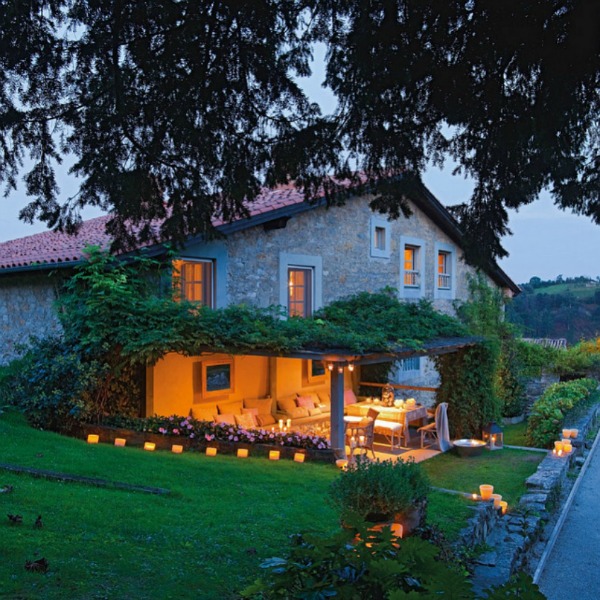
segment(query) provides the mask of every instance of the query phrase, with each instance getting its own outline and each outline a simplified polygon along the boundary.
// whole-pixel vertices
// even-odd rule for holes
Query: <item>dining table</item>
[[[421,404],[397,406],[385,406],[380,403],[365,401],[361,401],[356,403],[345,406],[345,415],[352,416],[365,417],[370,409],[376,410],[379,414],[377,418],[379,420],[397,422],[402,424],[402,435],[406,446],[410,446],[410,434],[409,427],[410,423],[424,419],[427,419],[427,408]]]

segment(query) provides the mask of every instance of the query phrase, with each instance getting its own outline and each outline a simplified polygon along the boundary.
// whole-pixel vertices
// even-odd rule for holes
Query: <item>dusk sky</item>
[[[516,283],[526,283],[533,275],[545,279],[553,279],[560,275],[564,277],[584,275],[595,278],[600,276],[600,226],[592,223],[590,219],[559,210],[553,205],[549,195],[545,194],[542,198],[517,212],[512,211],[509,226],[514,235],[503,238],[503,244],[511,256],[500,261],[500,265]],[[432,169],[423,175],[425,183],[437,198],[445,205],[452,205],[467,201],[471,191],[471,183],[460,176],[452,176],[452,165],[448,164],[443,171]],[[45,230],[44,224],[29,225],[18,220],[18,213],[27,202],[22,183],[19,190],[8,197],[0,199],[0,241],[10,240]],[[313,67],[313,75],[304,86],[307,93],[314,101],[319,102],[324,113],[332,111],[336,103],[331,93],[321,88],[320,83],[324,78],[322,53],[316,52]],[[72,195],[76,189],[76,182],[66,176],[67,168],[62,168],[64,175],[58,178],[63,198]],[[96,209],[88,209],[83,214],[86,219],[102,214]]]

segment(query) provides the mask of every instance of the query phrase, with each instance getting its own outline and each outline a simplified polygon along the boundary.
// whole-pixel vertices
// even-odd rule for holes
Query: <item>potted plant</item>
[[[405,462],[388,460],[372,462],[360,457],[331,484],[330,491],[330,501],[339,510],[342,523],[350,523],[358,519],[372,523],[383,522],[402,523],[405,535],[424,521],[429,482],[425,472],[420,465],[412,461]]]

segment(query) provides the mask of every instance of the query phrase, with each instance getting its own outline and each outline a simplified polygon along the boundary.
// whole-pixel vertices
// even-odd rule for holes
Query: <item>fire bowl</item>
[[[483,451],[486,445],[484,441],[475,439],[459,439],[453,441],[453,445],[457,453],[461,457],[472,457],[480,455]]]

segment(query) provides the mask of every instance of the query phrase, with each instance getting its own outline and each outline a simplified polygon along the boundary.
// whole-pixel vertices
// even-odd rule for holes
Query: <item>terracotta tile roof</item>
[[[111,241],[105,230],[105,226],[110,217],[108,215],[84,221],[77,235],[48,231],[13,240],[0,243],[0,272],[18,268],[40,265],[51,265],[76,262],[83,258],[82,250],[88,245],[98,245],[104,248],[108,247]],[[297,190],[291,184],[272,190],[267,190],[260,195],[248,206],[251,217],[259,215],[301,203],[304,199],[303,194]],[[216,226],[224,224],[222,220],[216,219],[212,222]]]

